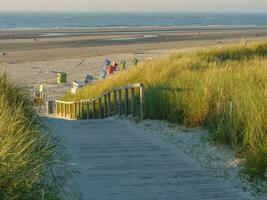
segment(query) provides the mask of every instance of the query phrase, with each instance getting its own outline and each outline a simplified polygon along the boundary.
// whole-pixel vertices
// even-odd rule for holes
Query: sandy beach
[[[60,0],[11,0],[0,3],[0,141],[0,200],[42,199],[53,200],[86,200],[90,199],[99,200],[168,200],[198,200],[203,199],[222,200],[267,200],[267,100],[267,11],[267,1],[257,0],[251,2],[216,0],[196,1],[192,0],[140,1],[120,0],[116,1],[106,0]]]
[[[244,40],[251,41],[263,40],[267,39],[267,28],[245,28],[241,29],[237,28],[212,28],[208,27],[204,28],[173,28],[154,28],[100,29],[51,30],[0,30],[0,70],[9,74],[18,83],[29,88],[32,92],[38,90],[39,84],[45,84],[46,100],[51,100],[58,99],[63,92],[70,90],[73,80],[83,80],[87,74],[94,76],[96,81],[99,78],[101,65],[105,59],[113,60],[119,62],[124,59],[130,67],[133,58],[138,58],[140,62],[176,51],[180,49],[189,49],[210,46],[218,46],[230,43],[237,43]],[[66,72],[68,75],[68,84],[56,85],[56,75],[52,71]]]

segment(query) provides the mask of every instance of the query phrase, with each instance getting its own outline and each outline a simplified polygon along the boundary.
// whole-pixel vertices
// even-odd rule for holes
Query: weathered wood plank
[[[55,122],[57,134],[64,139],[71,162],[75,163],[75,169],[80,173],[75,173],[73,179],[78,180],[75,185],[80,189],[83,200],[94,199],[108,200],[112,199],[121,200],[193,200],[251,200],[231,186],[227,180],[221,179],[209,170],[204,169],[194,160],[172,145],[163,141],[154,134],[148,134],[141,129],[126,121],[114,120],[90,120],[86,121],[71,121],[58,128],[58,124],[63,122]]]
[[[65,101],[55,100],[56,103],[60,103],[69,104],[73,104],[75,102],[69,102]]]

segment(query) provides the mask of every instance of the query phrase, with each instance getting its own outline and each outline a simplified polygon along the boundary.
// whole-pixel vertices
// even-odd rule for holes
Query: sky
[[[0,0],[0,11],[120,11],[143,12],[147,11],[152,12],[157,12],[159,11],[166,12],[185,11],[183,12],[192,11],[251,11],[255,12],[256,11],[267,12],[267,0]]]

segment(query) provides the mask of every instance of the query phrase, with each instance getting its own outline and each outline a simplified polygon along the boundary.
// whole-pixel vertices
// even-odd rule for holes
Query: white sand
[[[61,95],[65,92],[70,90],[72,86],[72,81],[77,80],[83,80],[87,74],[91,75],[97,80],[100,76],[100,68],[105,59],[113,60],[119,63],[121,60],[125,60],[127,63],[127,67],[131,66],[133,58],[138,58],[142,62],[148,58],[152,58],[157,57],[161,55],[169,53],[171,50],[157,50],[153,51],[141,52],[137,54],[132,53],[116,54],[101,56],[91,57],[73,58],[55,59],[44,61],[31,62],[12,64],[0,64],[0,71],[7,72],[14,81],[28,88],[32,91],[34,95],[34,91],[38,91],[40,83],[45,85],[45,94],[46,98],[45,101],[59,99]],[[68,76],[68,83],[60,85],[56,84],[56,74],[51,72],[53,71],[66,72]]]

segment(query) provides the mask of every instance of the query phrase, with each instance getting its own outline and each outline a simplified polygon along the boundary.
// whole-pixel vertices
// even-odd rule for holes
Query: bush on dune
[[[6,75],[1,75],[0,78],[0,199],[17,199],[21,200],[26,199],[58,199],[57,189],[51,173],[51,169],[55,152],[55,145],[50,136],[44,130],[44,128],[41,122],[35,113],[31,102],[28,97],[29,96],[25,90],[8,81]]]
[[[211,136],[216,143],[221,143],[231,145],[235,151],[246,159],[245,165],[246,167],[245,172],[255,179],[260,178],[266,179],[267,169],[267,68],[267,43],[257,43],[248,45],[244,44],[228,46],[175,54],[141,64],[104,81],[98,82],[81,90],[74,96],[67,94],[64,97],[65,100],[80,99],[86,99],[94,97],[116,86],[138,82],[142,82],[146,85],[145,117],[152,119],[165,119],[190,126],[201,126],[210,129]]]

